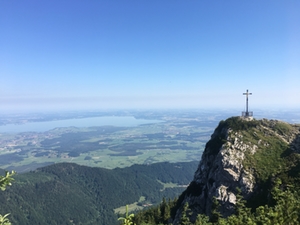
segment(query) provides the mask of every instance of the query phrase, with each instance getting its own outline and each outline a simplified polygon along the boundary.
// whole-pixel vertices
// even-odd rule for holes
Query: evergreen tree
[[[188,225],[193,224],[190,222],[190,218],[189,218],[191,215],[192,214],[190,208],[189,210],[189,205],[187,201],[184,205],[182,212],[181,218],[180,219],[180,223],[178,224],[183,225]]]
[[[219,211],[219,207],[220,205],[217,199],[216,198],[215,196],[213,199],[211,210],[210,221],[213,223],[217,223],[221,217],[221,213]]]
[[[126,205],[126,210],[125,217],[121,217],[117,219],[122,221],[122,225],[136,225],[132,222],[134,215],[135,214],[128,214],[128,205]]]
[[[163,223],[167,223],[167,222],[170,217],[170,199],[169,202],[166,202],[166,200],[164,197],[163,200],[161,204],[160,203],[161,218],[163,222]]]
[[[195,222],[195,225],[212,225],[211,221],[210,223],[209,221],[209,217],[205,215],[201,214],[198,214]]]

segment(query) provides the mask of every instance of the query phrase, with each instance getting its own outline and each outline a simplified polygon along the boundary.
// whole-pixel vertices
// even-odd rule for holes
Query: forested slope
[[[188,162],[186,163],[162,163],[147,165],[134,165],[127,168],[110,170],[101,168],[93,168],[70,163],[64,163],[48,166],[29,173],[21,174],[15,176],[15,183],[4,192],[0,192],[0,208],[2,214],[10,212],[10,219],[13,224],[79,224],[117,224],[117,217],[112,209],[136,202],[144,195],[146,202],[159,203],[163,197],[174,197],[180,194],[184,188],[181,187],[164,189],[161,182],[170,183],[187,184],[192,179],[194,172],[197,167],[198,162]]]

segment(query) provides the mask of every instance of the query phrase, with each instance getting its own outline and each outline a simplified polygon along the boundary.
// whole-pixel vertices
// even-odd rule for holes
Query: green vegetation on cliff
[[[253,209],[247,207],[244,200],[239,196],[236,206],[236,213],[226,218],[222,218],[221,214],[218,211],[219,203],[215,200],[215,205],[211,213],[210,217],[202,214],[198,214],[194,222],[190,222],[191,211],[187,202],[183,208],[182,214],[177,224],[180,225],[251,225],[272,225],[276,224],[281,225],[296,225],[300,224],[300,192],[299,188],[295,189],[295,187],[285,187],[279,178],[274,182],[274,186],[270,192],[270,199],[272,200],[272,204],[267,205],[262,205],[253,210]],[[162,202],[159,206],[140,212],[132,218],[132,224],[139,225],[168,225],[173,224],[170,218],[170,211],[176,204],[176,198],[174,201]]]

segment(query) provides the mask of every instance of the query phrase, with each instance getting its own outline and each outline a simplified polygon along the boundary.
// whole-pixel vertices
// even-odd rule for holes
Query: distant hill
[[[172,198],[179,195],[184,189],[184,187],[176,187],[175,184],[186,185],[192,180],[194,172],[197,168],[198,162],[185,162],[183,163],[160,163],[148,165],[136,165],[126,168],[117,168],[112,170],[100,168],[93,168],[70,163],[64,163],[56,164],[41,168],[29,173],[19,174],[15,176],[15,183],[4,192],[0,192],[0,204],[1,214],[12,213],[9,217],[12,223],[20,225],[51,224],[100,224],[111,225],[118,224],[114,209],[132,203],[137,202],[142,198],[145,203],[159,203],[163,197]]]

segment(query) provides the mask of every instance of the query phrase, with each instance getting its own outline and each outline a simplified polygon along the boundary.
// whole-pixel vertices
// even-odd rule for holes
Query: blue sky
[[[172,0],[91,0],[87,1],[69,0],[34,1],[0,0],[0,110],[52,110],[138,108],[237,108],[243,110],[245,106],[245,98],[242,94],[247,89],[254,94],[249,98],[250,108],[272,108],[300,107],[300,1],[256,0],[249,1],[243,0],[186,1]]]

